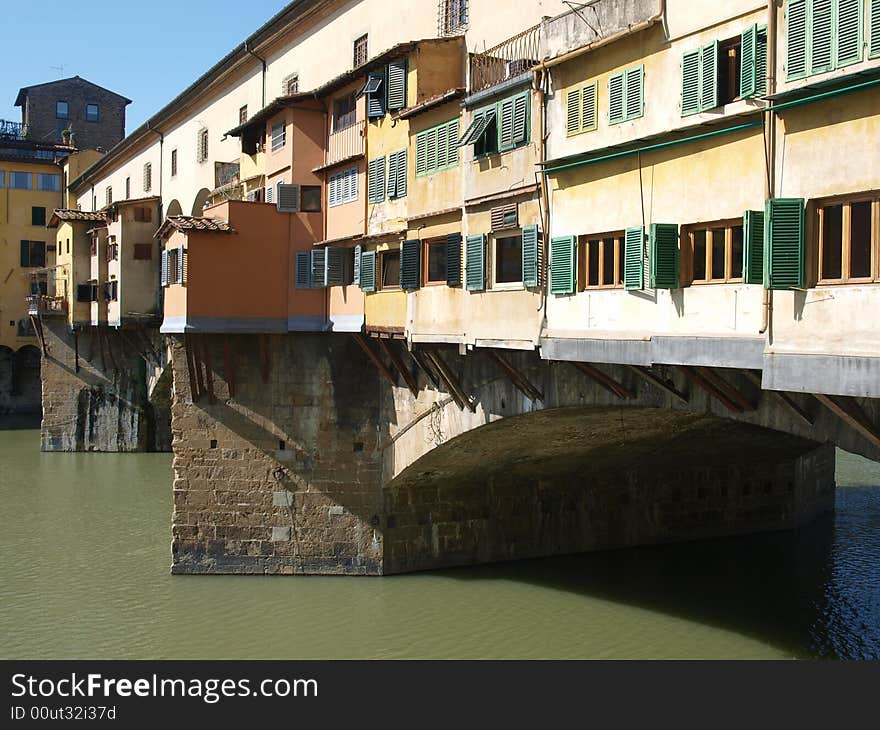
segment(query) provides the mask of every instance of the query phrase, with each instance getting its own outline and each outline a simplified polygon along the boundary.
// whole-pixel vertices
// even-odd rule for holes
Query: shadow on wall
[[[26,414],[34,416],[41,414],[42,393],[40,375],[40,352],[35,346],[27,345],[15,351],[7,347],[0,347],[0,414]]]

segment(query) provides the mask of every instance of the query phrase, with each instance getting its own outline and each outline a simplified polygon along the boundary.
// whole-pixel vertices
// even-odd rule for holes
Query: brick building
[[[131,100],[79,77],[75,77],[21,88],[14,104],[22,108],[22,122],[28,131],[29,139],[45,142],[61,142],[63,130],[73,131],[74,144],[80,149],[110,149],[125,137],[125,110]]]

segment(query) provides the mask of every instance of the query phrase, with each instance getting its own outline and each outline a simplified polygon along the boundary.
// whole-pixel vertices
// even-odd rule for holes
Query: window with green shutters
[[[611,76],[608,83],[609,103],[609,124],[615,124],[642,117],[644,112],[644,66],[639,66]]]
[[[539,286],[539,278],[540,238],[537,225],[523,227],[522,238],[522,278],[523,286],[527,288],[534,288]]]
[[[485,265],[486,253],[486,234],[468,236],[466,240],[466,258],[465,273],[466,287],[468,291],[485,291],[486,269]]]
[[[421,252],[422,244],[419,239],[402,241],[401,247],[399,281],[401,289],[410,291],[420,288],[421,282]]]
[[[368,164],[368,201],[373,204],[382,203],[385,199],[386,163],[386,157],[381,157],[370,161]]]
[[[473,145],[475,157],[511,150],[526,144],[530,138],[531,127],[530,118],[530,107],[531,91],[526,91],[474,112],[471,124],[458,141],[458,147]]]
[[[406,58],[388,64],[386,72],[387,80],[387,110],[394,111],[402,109],[407,106],[407,74],[408,66]]]
[[[766,202],[765,211],[764,269],[765,273],[765,286],[770,289],[784,289],[803,288],[805,280],[805,240],[804,231],[805,203],[804,199],[773,199]]]
[[[743,31],[741,38],[740,65],[740,93],[743,98],[751,98],[763,96],[766,92],[767,76],[767,27],[754,25]]]
[[[650,286],[655,289],[674,289],[679,288],[679,228],[677,224],[661,224],[655,223],[650,226],[650,236],[649,240],[650,248],[649,256]]]
[[[644,290],[644,228],[640,227],[626,228],[625,237],[624,266],[624,286],[626,290]]]
[[[828,72],[863,60],[864,8],[863,0],[789,0],[786,7],[786,32],[787,42],[786,77],[790,81]],[[878,0],[868,0],[871,4],[870,10],[871,22],[879,11],[876,7]],[[871,43],[871,54],[877,51]],[[872,24],[870,31],[873,37],[874,29]]]
[[[407,150],[405,149],[388,155],[388,172],[387,195],[389,199],[396,199],[405,197],[407,194]]]
[[[567,136],[571,137],[582,133],[596,130],[598,119],[598,81],[594,82],[585,86],[569,90],[566,95],[566,102]]]
[[[416,177],[422,177],[431,175],[441,171],[457,167],[459,160],[458,147],[459,122],[458,118],[416,134]]]
[[[376,251],[361,252],[360,270],[359,283],[362,290],[367,293],[371,293],[376,291]]]
[[[460,233],[455,233],[447,235],[446,255],[447,287],[460,287],[462,284],[462,246],[463,238]]]
[[[686,116],[710,110],[719,105],[718,85],[718,72],[719,44],[717,40],[713,42],[683,54],[682,63],[681,114]]]
[[[743,279],[745,284],[763,284],[764,248],[764,211],[745,211],[743,219],[744,238],[743,255]]]
[[[551,293],[560,295],[571,294],[575,293],[576,271],[576,238],[572,236],[553,237],[550,242],[550,271],[549,280]]]

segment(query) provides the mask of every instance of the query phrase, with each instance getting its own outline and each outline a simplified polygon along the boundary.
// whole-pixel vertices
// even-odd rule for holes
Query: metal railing
[[[526,72],[539,63],[542,37],[542,23],[526,30],[496,46],[481,53],[473,54],[470,63],[470,89],[471,93],[483,90]]]
[[[0,139],[18,141],[28,139],[28,129],[27,125],[3,119],[0,119]]]
[[[361,120],[346,128],[340,130],[329,135],[325,161],[326,165],[334,164],[343,160],[365,154],[366,121]]]
[[[66,298],[60,297],[53,297],[42,295],[30,295],[27,298],[29,316],[66,316],[68,312],[68,304]]]

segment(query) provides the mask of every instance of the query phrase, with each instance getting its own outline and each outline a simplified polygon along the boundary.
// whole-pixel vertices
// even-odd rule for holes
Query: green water
[[[0,658],[679,658],[880,657],[880,466],[843,453],[839,458],[837,515],[810,529],[796,532],[388,578],[171,577],[170,572],[171,460],[169,455],[39,454],[37,431],[0,431],[0,484],[2,564],[0,568]]]

